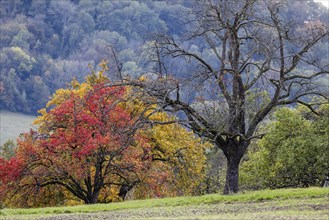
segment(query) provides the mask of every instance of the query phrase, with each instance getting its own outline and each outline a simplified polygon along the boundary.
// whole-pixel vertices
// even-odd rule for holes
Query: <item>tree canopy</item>
[[[1,158],[0,175],[2,198],[8,198],[9,203],[20,197],[24,197],[34,205],[31,195],[48,192],[45,188],[55,186],[65,192],[87,203],[95,203],[99,201],[114,201],[120,198],[124,199],[128,192],[133,189],[135,198],[144,198],[150,196],[189,195],[201,192],[201,185],[204,175],[205,158],[204,151],[209,146],[177,124],[165,122],[175,121],[164,112],[156,112],[157,108],[153,105],[149,106],[138,99],[129,87],[119,86],[115,87],[105,86],[109,79],[103,76],[103,70],[88,77],[85,83],[72,82],[70,89],[59,89],[48,103],[49,110],[44,109],[40,111],[41,115],[36,119],[35,124],[39,126],[37,131],[32,130],[19,137],[15,154],[8,158]]]
[[[322,106],[318,109],[319,115],[315,115],[304,107],[300,106],[296,109],[284,108],[280,109],[275,112],[275,120],[266,126],[267,135],[252,146],[246,160],[242,165],[242,174],[241,179],[244,186],[252,188],[271,188],[294,187],[322,186],[329,169],[328,153],[329,151],[328,141],[329,133],[328,127],[329,123],[328,118],[328,104]]]

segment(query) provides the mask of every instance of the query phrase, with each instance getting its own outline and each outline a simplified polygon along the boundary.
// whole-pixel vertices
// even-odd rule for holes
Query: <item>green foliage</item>
[[[221,191],[225,184],[226,168],[226,160],[225,156],[219,148],[215,147],[213,148],[208,150],[206,154],[207,158],[206,176],[204,181],[205,187],[205,193],[209,194],[210,193],[217,193]]]
[[[266,188],[299,187],[318,186],[322,185],[325,177],[328,173],[329,167],[329,138],[329,104],[321,106],[319,110],[320,114],[317,116],[312,116],[306,108],[301,106],[296,109],[283,108],[275,112],[276,121],[269,124],[267,128],[268,133],[264,138],[256,143],[249,153],[246,161],[242,164],[241,171],[241,181],[244,186],[248,188]]]
[[[33,42],[34,35],[33,35],[25,28],[19,31],[15,37],[13,37],[12,42],[11,40],[10,46],[15,46],[20,47],[26,50],[29,50],[30,44],[32,40]]]
[[[11,66],[15,68],[16,68],[17,72],[21,74],[24,74],[30,72],[33,68],[33,66],[36,62],[36,60],[32,57],[20,47],[16,46],[12,46],[14,47],[11,47],[3,49],[2,53],[3,53],[8,57],[8,61],[5,64],[8,69]]]
[[[246,106],[247,114],[247,119],[250,120],[254,117],[257,112],[265,108],[265,107],[270,101],[270,96],[268,92],[269,91],[264,91],[258,88],[257,88],[255,89],[254,89],[247,91],[246,96],[247,105]]]
[[[9,140],[7,141],[1,146],[0,147],[0,157],[2,158],[9,159],[14,156],[15,152],[15,149],[16,145],[14,141],[13,140]]]

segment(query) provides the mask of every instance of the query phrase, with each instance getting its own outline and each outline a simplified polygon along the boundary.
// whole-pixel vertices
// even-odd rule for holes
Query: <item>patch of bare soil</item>
[[[132,209],[91,213],[71,214],[61,214],[53,216],[43,217],[38,219],[56,220],[67,219],[77,220],[92,219],[112,219],[110,220],[122,219],[202,219],[251,219],[249,218],[258,219],[266,218],[264,219],[329,219],[329,201],[321,204],[320,202],[313,203],[309,200],[301,200],[296,201],[296,200],[290,202],[288,201],[272,201],[264,202],[242,203],[231,203],[209,204],[205,204],[193,206],[161,207],[151,208]],[[305,217],[305,213],[309,214]]]

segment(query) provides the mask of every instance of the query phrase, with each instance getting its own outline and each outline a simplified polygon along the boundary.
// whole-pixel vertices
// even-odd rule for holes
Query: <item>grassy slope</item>
[[[224,196],[217,194],[206,195],[197,197],[184,197],[130,201],[108,204],[84,205],[80,206],[25,209],[3,209],[0,218],[13,218],[18,219],[43,218],[53,216],[51,219],[115,219],[163,219],[168,218],[173,219],[177,218],[182,219],[249,219],[265,218],[270,219],[278,218],[283,219],[329,219],[329,188],[309,188],[305,189],[293,189],[267,190],[251,192],[236,195]],[[78,214],[64,214],[66,213],[80,213]]]
[[[35,118],[35,116],[22,114],[23,113],[15,113],[1,110],[0,113],[0,145],[3,145],[8,139],[16,140],[16,139],[20,133],[27,132],[31,126],[32,123]]]

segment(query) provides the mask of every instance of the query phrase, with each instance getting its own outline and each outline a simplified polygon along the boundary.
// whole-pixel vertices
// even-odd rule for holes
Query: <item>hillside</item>
[[[1,211],[0,219],[328,219],[329,215],[329,188],[309,188],[305,189],[293,189],[265,190],[229,196],[223,196],[218,194],[214,194],[197,197],[184,197],[130,201],[118,203],[76,206],[67,207],[28,209],[5,209]]]
[[[23,132],[27,132],[31,126],[32,123],[36,116],[17,113],[6,111],[0,111],[0,145],[3,145],[6,141],[10,139],[15,140],[18,136],[19,134]]]
[[[58,89],[64,86],[74,78],[81,82],[89,71],[88,64],[95,68],[100,61],[105,58],[110,61],[110,75],[116,68],[116,57],[120,63],[122,74],[132,77],[139,76],[143,73],[157,69],[157,64],[152,57],[155,53],[148,50],[149,41],[155,33],[164,33],[174,36],[179,41],[184,41],[185,34],[193,31],[192,26],[186,25],[187,11],[193,7],[193,1],[187,0],[172,1],[168,0],[162,1],[83,1],[77,0],[63,1],[51,0],[47,1],[33,0],[2,0],[0,4],[0,108],[8,110],[35,114],[38,110],[44,107],[50,95]],[[307,20],[315,20],[319,19],[327,22],[326,7],[312,1],[301,1],[289,0],[290,8],[282,12],[287,17],[301,23]],[[212,65],[217,63],[215,54],[200,40],[185,43],[186,49],[203,55]],[[190,70],[181,66],[174,68],[168,65],[167,69],[168,73],[188,74]],[[323,45],[317,48],[317,52],[321,57],[325,57],[327,52],[325,41]],[[116,54],[109,48],[110,44]],[[176,64],[181,64],[177,59]]]

